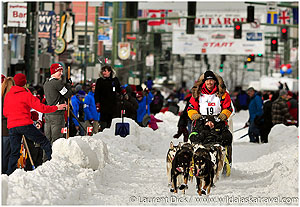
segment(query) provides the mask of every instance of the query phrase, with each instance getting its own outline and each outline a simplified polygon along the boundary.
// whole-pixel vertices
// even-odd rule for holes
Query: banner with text
[[[172,53],[175,54],[231,54],[236,55],[243,54],[248,55],[252,53],[256,54],[260,53],[265,54],[264,27],[260,25],[263,15],[257,15],[254,23],[244,24],[242,26],[242,39],[234,39],[234,33],[233,22],[237,21],[242,22],[246,21],[245,14],[241,13],[223,14],[225,13],[217,14],[208,13],[197,17],[195,23],[195,34],[191,35],[186,34],[185,22],[183,21],[178,25],[173,25],[173,30]]]
[[[8,2],[7,13],[7,26],[10,27],[26,27],[27,15],[27,3],[12,3]]]

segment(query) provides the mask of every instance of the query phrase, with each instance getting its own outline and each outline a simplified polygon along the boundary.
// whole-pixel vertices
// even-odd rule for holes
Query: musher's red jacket
[[[229,94],[225,91],[225,92],[220,99],[221,109],[221,113],[225,114],[228,120],[233,110],[231,106],[231,99]],[[191,119],[192,115],[195,114],[199,113],[200,109],[199,108],[199,97],[195,98],[196,97],[191,97],[191,100],[190,98],[188,109],[187,108],[189,118]],[[214,89],[210,92],[207,88],[205,84],[204,82],[201,88],[201,94],[207,94],[211,95],[217,93],[218,89],[217,85],[215,85]]]

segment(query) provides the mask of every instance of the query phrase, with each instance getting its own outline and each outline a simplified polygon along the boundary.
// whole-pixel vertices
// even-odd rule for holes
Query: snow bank
[[[167,204],[184,205],[197,205],[201,203],[191,199],[198,198],[194,183],[190,183],[186,196],[180,193],[176,196],[170,193],[167,186],[166,165],[166,154],[171,140],[176,144],[184,138],[172,139],[177,130],[177,124],[179,117],[170,112],[158,113],[155,117],[164,121],[158,124],[159,129],[155,131],[147,127],[143,128],[138,126],[133,120],[125,118],[124,121],[130,123],[130,135],[125,138],[114,135],[115,129],[115,123],[121,122],[121,119],[113,119],[111,128],[92,136],[76,137],[68,139],[58,139],[53,146],[53,159],[38,167],[35,171],[28,172],[18,169],[10,176],[2,175],[2,203],[10,205],[128,205],[156,204],[161,205]],[[228,196],[298,196],[298,149],[297,128],[277,124],[272,130],[269,136],[269,144],[257,144],[249,143],[249,137],[239,140],[240,135],[247,133],[247,129],[234,133],[232,175],[228,178],[222,179],[216,183],[209,197],[202,197],[213,199]],[[248,111],[242,111],[233,116],[234,130],[243,127],[248,118]],[[154,199],[152,198],[177,198],[175,203],[138,202],[137,198]],[[180,201],[180,199],[189,200],[188,204]],[[220,202],[216,204],[229,204]],[[213,204],[207,202],[202,204]]]

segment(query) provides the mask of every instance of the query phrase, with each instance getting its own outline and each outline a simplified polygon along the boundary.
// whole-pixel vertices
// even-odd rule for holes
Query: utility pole
[[[83,76],[84,80],[84,84],[86,81],[86,73],[88,60],[87,57],[87,28],[88,12],[88,2],[87,0],[86,5],[85,21],[85,38],[84,43],[85,41],[84,54],[84,78]]]
[[[116,2],[113,2],[113,17],[112,21],[113,27],[113,32],[112,49],[112,57],[111,59],[112,61],[111,64],[113,68],[115,64],[115,60],[117,59],[117,39],[118,33],[117,20],[116,22],[118,11],[118,4],[120,3]]]
[[[34,85],[37,85],[39,82],[39,78],[40,74],[38,58],[38,37],[39,21],[39,2],[36,2],[36,8],[35,29],[35,36],[34,53],[34,72],[35,70],[34,79]]]

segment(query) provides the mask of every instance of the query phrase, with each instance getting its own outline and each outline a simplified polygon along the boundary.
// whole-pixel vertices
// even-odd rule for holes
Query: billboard
[[[56,19],[57,18],[55,12],[53,11],[40,11],[39,14],[39,26],[38,35],[40,39],[40,49],[44,51],[44,50],[48,52],[53,53],[55,49],[56,45],[56,28],[57,24]]]

